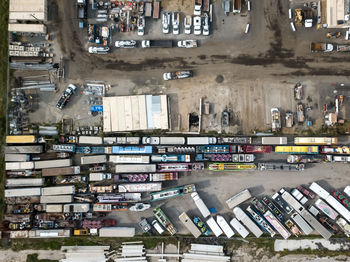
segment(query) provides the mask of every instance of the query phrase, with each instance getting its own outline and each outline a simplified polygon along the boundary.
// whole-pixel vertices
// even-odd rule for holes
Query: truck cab
[[[73,233],[75,237],[76,236],[84,236],[88,235],[89,231],[88,233],[88,229],[75,229]]]

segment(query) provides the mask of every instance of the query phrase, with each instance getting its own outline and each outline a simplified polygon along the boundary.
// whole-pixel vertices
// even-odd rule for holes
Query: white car
[[[208,34],[209,36],[209,18],[207,14],[206,13],[204,18],[203,25],[203,35],[207,36]]]
[[[136,41],[134,40],[123,40],[121,41],[117,41],[115,42],[115,46],[118,48],[135,48],[136,46]]]
[[[178,47],[183,48],[194,48],[198,46],[197,43],[197,41],[195,40],[181,40],[183,41],[178,41]]]
[[[200,35],[202,30],[201,29],[201,17],[197,16],[195,17],[194,18],[194,34],[196,35]]]
[[[163,12],[162,18],[163,32],[164,34],[168,34],[170,30],[170,14],[166,12],[164,14]]]
[[[193,72],[190,70],[186,71],[183,71],[169,72],[163,74],[163,78],[165,81],[170,80],[181,79],[188,78],[193,76]]]
[[[172,13],[172,17],[173,33],[174,35],[178,35],[179,33],[179,18],[180,16],[178,12],[174,12]]]
[[[88,53],[95,54],[107,54],[109,52],[110,48],[108,47],[97,47],[93,46],[95,47],[89,47],[88,51],[90,52]]]
[[[143,36],[145,31],[144,30],[145,24],[145,20],[144,16],[139,16],[137,22],[138,29],[137,33],[139,36]]]

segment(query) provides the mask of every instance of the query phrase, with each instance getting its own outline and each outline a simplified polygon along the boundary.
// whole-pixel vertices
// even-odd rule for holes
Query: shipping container
[[[28,154],[5,154],[5,162],[25,162],[30,161],[30,155]]]
[[[262,144],[265,145],[285,145],[289,142],[287,142],[287,137],[278,137],[270,136],[268,137],[262,137]]]
[[[163,145],[184,145],[185,143],[186,142],[184,137],[160,137],[160,144]]]
[[[43,145],[25,145],[23,146],[6,146],[4,152],[6,154],[38,154],[43,152]]]
[[[338,143],[338,138],[336,137],[295,137],[294,139],[294,143],[297,145],[337,145]]]
[[[40,199],[40,203],[45,204],[68,203],[74,202],[73,201],[73,195],[47,195],[45,196],[41,196]]]
[[[208,218],[206,217],[210,216],[210,212],[206,205],[205,204],[203,200],[202,200],[197,192],[195,192],[191,194],[191,196],[193,199],[197,207],[201,213],[204,218]]]
[[[118,163],[115,167],[115,172],[118,173],[149,173],[156,172],[156,165],[152,164],[143,164],[125,165],[118,165]]]
[[[42,175],[43,177],[52,176],[71,175],[80,174],[80,166],[71,166],[71,167],[53,168],[48,168],[42,169]]]
[[[42,178],[16,178],[14,179],[6,179],[6,187],[27,187],[29,186],[34,187],[38,187],[43,185],[44,183],[44,179]]]
[[[95,136],[79,136],[79,142],[77,143],[82,144],[88,144],[95,145],[99,144],[99,146],[103,142],[101,137]]]
[[[275,148],[275,152],[278,153],[299,154],[318,154],[319,152],[318,146],[276,146]]]
[[[38,161],[34,161],[34,168],[37,169],[51,168],[64,167],[71,166],[72,164],[72,159],[58,159],[54,160]]]
[[[216,144],[217,140],[216,137],[187,137],[187,144],[190,145],[203,145]]]
[[[134,237],[135,235],[135,228],[133,227],[103,227],[99,229],[99,237]]]
[[[132,164],[143,163],[149,163],[150,161],[150,156],[134,155],[112,155],[110,156],[109,157],[109,162],[118,163],[128,163]]]
[[[249,231],[235,218],[233,218],[230,222],[231,226],[244,238],[245,238],[249,235]]]
[[[112,146],[112,151],[109,153],[116,154],[152,154],[153,150],[153,147],[151,146]]]
[[[74,194],[75,192],[75,186],[73,185],[68,185],[66,186],[61,186],[47,187],[43,187],[42,190],[42,194],[43,196],[54,195],[63,195]]]
[[[226,202],[229,208],[231,209],[239,205],[245,201],[251,198],[252,197],[248,189],[246,189],[228,199]]]
[[[30,170],[34,169],[34,162],[30,161],[32,162],[6,162],[5,165],[5,170]]]
[[[5,189],[5,196],[6,198],[13,197],[18,197],[35,196],[40,196],[41,194],[41,187],[33,187],[31,188],[19,188]]]
[[[189,216],[184,212],[179,216],[179,219],[195,238],[198,238],[201,234],[201,233],[197,227],[193,222]]]
[[[121,192],[151,192],[160,191],[162,188],[162,183],[160,182],[157,182],[153,183],[141,183],[123,184],[119,184],[118,187],[118,191]]]
[[[31,135],[14,135],[12,136],[6,136],[6,143],[9,144],[15,144],[24,143],[22,144],[36,143],[36,139],[35,136]]]
[[[94,164],[105,163],[107,162],[107,156],[105,155],[96,155],[92,156],[82,156],[81,159],[81,164],[84,165]]]
[[[61,204],[49,204],[45,205],[45,212],[50,213],[62,213],[63,211],[63,205]]]
[[[63,207],[64,213],[87,213],[90,209],[90,204],[86,203],[72,203],[68,204],[65,204]]]
[[[50,229],[44,230],[34,229],[29,231],[29,238],[55,238],[70,237],[71,235],[71,229]]]
[[[212,216],[211,218],[209,218],[206,222],[207,224],[215,235],[217,237],[218,237],[223,234],[223,232],[216,222]]]

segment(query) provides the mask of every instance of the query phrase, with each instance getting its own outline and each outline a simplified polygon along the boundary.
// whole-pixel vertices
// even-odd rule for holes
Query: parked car
[[[118,48],[135,48],[136,46],[136,41],[134,40],[123,40],[121,41],[117,41],[115,42],[115,46]]]
[[[174,12],[172,13],[172,17],[173,33],[174,35],[178,35],[179,33],[180,21],[179,17],[180,19],[180,16],[178,12]]]
[[[191,34],[192,20],[192,16],[186,16],[184,19],[184,30],[185,34]]]
[[[170,80],[181,79],[188,78],[193,76],[193,72],[190,70],[186,71],[183,71],[169,72],[163,74],[163,79],[166,80]]]
[[[198,46],[197,43],[197,41],[195,40],[181,40],[179,41],[178,42],[178,47],[183,48],[193,48]]]
[[[170,13],[166,12],[164,12],[162,16],[162,17],[163,33],[166,34],[168,34],[170,30]]]
[[[195,16],[194,19],[194,34],[196,35],[200,35],[202,31],[201,28],[202,24],[201,26],[201,17],[197,16]]]

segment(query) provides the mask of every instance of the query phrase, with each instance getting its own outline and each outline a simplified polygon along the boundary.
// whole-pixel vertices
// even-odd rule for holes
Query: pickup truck
[[[197,41],[195,40],[181,40],[177,42],[178,46],[178,47],[183,48],[194,48],[198,46]]]
[[[141,46],[143,47],[141,48],[148,48],[152,47],[157,48],[171,48],[173,45],[172,40],[142,40]]]
[[[330,43],[316,43],[312,42],[310,46],[311,52],[332,52],[334,49],[334,45]]]

